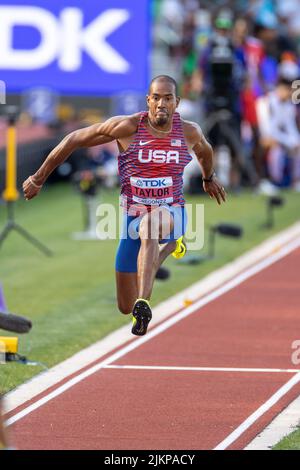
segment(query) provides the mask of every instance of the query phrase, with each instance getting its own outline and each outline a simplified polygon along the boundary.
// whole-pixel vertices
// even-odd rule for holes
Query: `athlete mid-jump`
[[[24,196],[28,200],[37,195],[51,172],[68,158],[72,152],[81,147],[91,147],[116,140],[120,153],[118,161],[121,187],[121,198],[124,211],[124,220],[123,231],[116,258],[116,276],[118,307],[123,314],[133,313],[133,322],[132,333],[136,335],[144,335],[152,316],[149,303],[156,271],[169,254],[186,251],[182,241],[187,222],[183,195],[183,172],[185,167],[191,160],[190,152],[194,151],[202,170],[204,190],[220,204],[226,197],[224,189],[218,181],[213,170],[213,151],[203,134],[198,124],[182,120],[176,109],[181,99],[177,96],[177,83],[169,76],[161,75],[152,80],[147,98],[148,112],[143,112],[128,116],[113,117],[101,124],[96,124],[69,134],[54,148],[38,171],[23,183]]]

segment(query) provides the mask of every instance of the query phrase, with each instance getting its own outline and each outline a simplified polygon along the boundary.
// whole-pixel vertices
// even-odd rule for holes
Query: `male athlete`
[[[73,151],[81,147],[95,146],[116,140],[120,153],[118,161],[121,187],[121,204],[124,209],[124,225],[116,259],[116,277],[118,308],[124,314],[133,313],[133,322],[132,333],[140,336],[145,334],[152,315],[149,302],[157,269],[170,253],[178,256],[186,250],[182,240],[187,223],[182,188],[184,167],[191,161],[190,151],[194,151],[201,166],[204,190],[220,204],[225,200],[225,191],[218,181],[213,170],[213,153],[212,148],[205,138],[199,126],[195,123],[182,120],[176,110],[180,100],[177,94],[177,85],[174,79],[168,76],[160,75],[152,80],[147,98],[148,112],[143,112],[128,116],[115,116],[105,122],[69,133],[49,155],[38,171],[23,183],[24,196],[28,200],[36,196],[53,170],[67,159]]]

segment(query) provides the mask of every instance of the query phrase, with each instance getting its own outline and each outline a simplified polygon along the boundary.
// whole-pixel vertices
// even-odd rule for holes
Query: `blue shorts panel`
[[[137,217],[127,215],[129,214],[124,214],[121,238],[117,252],[115,265],[116,271],[132,273],[137,272],[137,260],[141,243],[139,236],[139,226],[143,216]],[[167,238],[166,238],[158,243],[162,244],[179,239],[185,233],[187,224],[187,214],[185,208],[180,206],[164,206],[173,215],[174,221],[174,228]]]

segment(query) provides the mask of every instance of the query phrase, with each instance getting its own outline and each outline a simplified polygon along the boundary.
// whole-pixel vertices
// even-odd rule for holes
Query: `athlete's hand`
[[[23,184],[23,188],[24,198],[27,200],[29,200],[33,198],[38,195],[41,189],[42,189],[42,185],[37,184],[33,176],[31,176],[25,180]]]
[[[203,182],[203,188],[205,192],[209,194],[210,198],[215,199],[220,206],[222,202],[226,202],[226,193],[224,188],[215,176],[214,176],[211,182]]]

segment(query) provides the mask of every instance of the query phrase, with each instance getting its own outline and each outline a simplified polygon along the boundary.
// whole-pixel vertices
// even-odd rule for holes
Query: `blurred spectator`
[[[277,84],[274,90],[270,92],[265,96],[258,99],[257,104],[257,111],[261,144],[266,152],[268,172],[273,182],[280,186],[288,186],[291,184],[296,191],[300,191],[300,133],[297,124],[297,113],[296,106],[292,101],[292,92],[293,94],[292,82],[299,77],[299,68],[297,64],[290,60],[284,60],[279,67],[279,75]]]
[[[254,178],[257,185],[263,174],[262,156],[259,145],[257,116],[256,111],[256,100],[258,96],[262,94],[266,87],[263,78],[261,71],[262,63],[265,57],[265,52],[263,43],[259,39],[255,38],[249,34],[249,28],[248,21],[243,18],[238,18],[235,23],[233,31],[233,41],[235,46],[244,56],[246,67],[246,79],[244,84],[244,88],[241,93],[242,115],[242,138],[244,146],[245,158],[254,163],[255,167],[255,174]]]
[[[185,14],[184,8],[182,2],[179,0],[166,0],[160,3],[157,7],[157,15],[159,12],[159,19],[158,26],[155,31],[155,37],[165,44],[167,47],[170,58],[174,58],[179,51],[182,38],[183,25]]]
[[[91,147],[88,152],[88,157],[85,163],[85,168],[89,169],[95,172],[96,175],[101,178],[102,182],[106,187],[111,188],[115,187],[119,184],[118,171],[118,150],[115,141],[111,143],[104,144],[100,147]]]
[[[76,175],[76,179],[81,172],[91,171],[96,178],[98,177],[98,183],[109,188],[116,187],[118,184],[118,162],[117,164],[118,149],[115,142],[111,142],[103,145],[89,148],[82,148],[74,152],[67,163],[71,165],[71,173]],[[104,120],[103,116],[93,110],[83,110],[79,113],[74,113],[71,120],[69,120],[63,127],[64,133],[69,133],[76,129],[85,127],[100,122]],[[61,166],[53,173],[55,178],[57,171],[61,172]],[[69,178],[70,174],[67,175]]]
[[[240,50],[240,54],[243,54],[246,66],[247,74],[247,87],[251,89],[254,95],[257,96],[263,92],[265,88],[261,72],[261,68],[265,55],[265,50],[263,42],[259,39],[254,37],[249,34],[249,28],[248,21],[243,18],[238,18],[235,23],[233,31],[233,42],[237,50]]]
[[[220,109],[226,109],[231,111],[235,116],[239,116],[240,110],[240,92],[242,88],[245,68],[245,61],[240,49],[235,48],[232,39],[232,19],[227,11],[220,14],[215,21],[215,29],[207,47],[203,51],[200,56],[197,69],[194,76],[194,85],[197,90],[205,95],[206,107],[206,111],[214,111]]]
[[[252,161],[246,158],[241,142],[242,94],[245,84],[247,68],[245,53],[242,42],[245,38],[239,38],[239,42],[234,43],[232,33],[233,21],[229,10],[221,10],[215,20],[215,30],[208,44],[200,56],[198,70],[194,73],[193,82],[195,89],[202,93],[205,101],[205,110],[208,114],[204,127],[210,141],[216,150],[217,169],[223,185],[230,185],[236,189],[240,187],[241,179],[243,175],[252,186],[256,183],[256,177]],[[226,153],[229,149],[230,154],[228,163]]]
[[[295,42],[298,48],[298,52],[300,49],[300,25],[299,4],[299,0],[285,0],[283,1],[277,0],[276,5],[277,3],[277,10],[283,26],[286,32]]]
[[[281,58],[283,52],[290,51],[296,54],[296,43],[285,26],[284,21],[280,20],[276,10],[276,4],[271,0],[263,0],[265,1],[255,2],[257,7],[253,10],[254,33],[255,36],[262,41],[265,51],[265,56],[262,64],[261,65],[262,73],[269,89],[270,89],[276,85],[277,75],[277,66]]]

